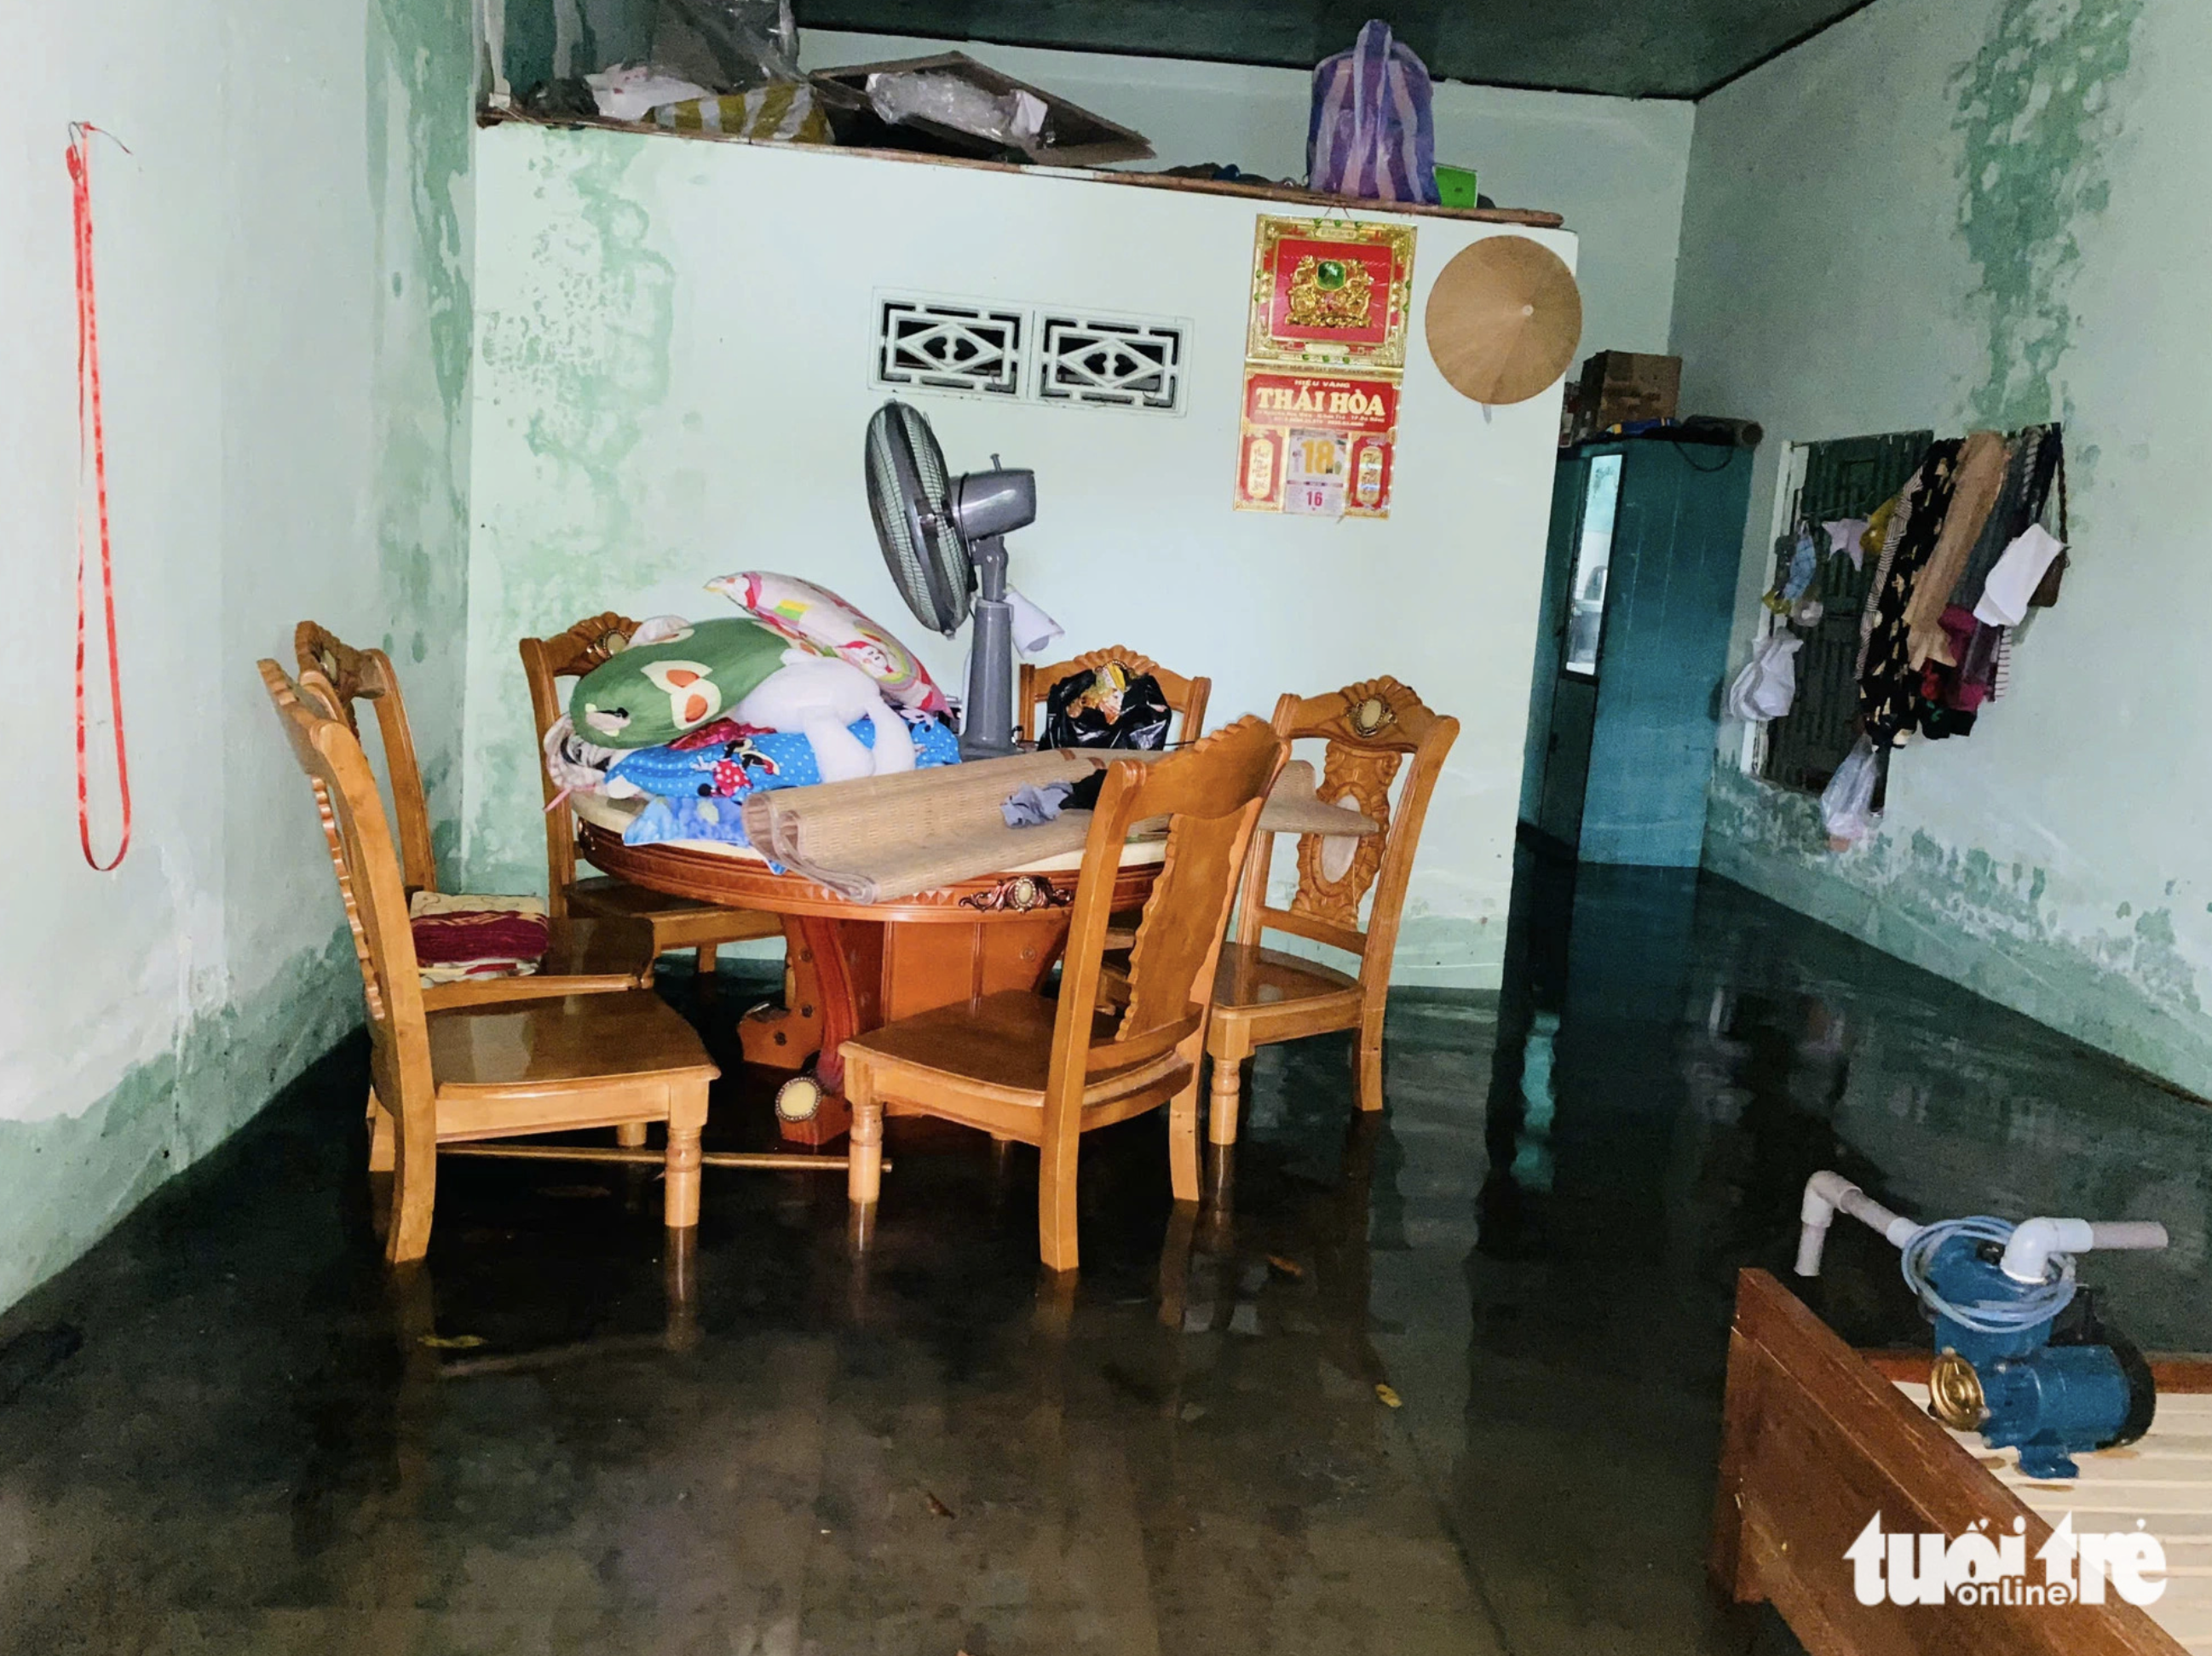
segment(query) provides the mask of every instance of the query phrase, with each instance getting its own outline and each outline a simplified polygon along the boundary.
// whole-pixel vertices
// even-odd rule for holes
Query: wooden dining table
[[[580,853],[605,873],[664,894],[781,915],[787,939],[786,1005],[755,1008],[740,1022],[746,1059],[788,1069],[813,1068],[783,1084],[776,1100],[779,1130],[787,1141],[820,1145],[848,1131],[852,1114],[843,1095],[842,1045],[855,1035],[940,1006],[1010,990],[1036,991],[1056,965],[1065,947],[1081,858],[1079,852],[966,880],[937,890],[875,903],[859,902],[804,877],[775,871],[750,848],[678,843],[627,845],[613,825],[585,818],[580,823]],[[1164,852],[1164,839],[1133,840],[1125,846],[1114,889],[1113,913],[1140,909],[1153,887]]]

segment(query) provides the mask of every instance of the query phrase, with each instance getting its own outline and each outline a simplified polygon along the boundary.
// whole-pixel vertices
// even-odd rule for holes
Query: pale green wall
[[[408,675],[428,765],[447,815],[459,737],[469,324],[469,14],[465,0],[360,0],[334,5],[117,2],[23,13],[15,44],[26,64],[0,115],[0,217],[12,240],[0,267],[0,496],[7,501],[13,644],[0,658],[15,776],[0,973],[0,1308],[73,1259],[149,1189],[212,1148],[359,1019],[359,989],[313,809],[252,669],[257,656],[288,658],[293,622],[311,615],[356,640],[391,642]],[[64,123],[75,118],[109,128],[131,148],[97,147],[98,264],[125,688],[137,816],[135,849],[116,875],[88,871],[76,846],[70,707],[75,386]]]
[[[1761,420],[1769,434],[1747,538],[1737,658],[1743,658],[1765,561],[1782,443],[1929,426],[1942,431],[2060,416],[2067,423],[2075,556],[2061,604],[2021,630],[2012,695],[1986,712],[1971,740],[1909,747],[1893,765],[1882,833],[1840,858],[1824,851],[1811,801],[1748,781],[1734,769],[1735,729],[1725,731],[1706,846],[1708,865],[2203,1094],[2212,1095],[2212,881],[2203,827],[2212,813],[2212,656],[2197,640],[2197,619],[2212,607],[2212,563],[2202,547],[2212,478],[2196,452],[2203,419],[2203,339],[2212,281],[2212,224],[2201,207],[2212,141],[2203,114],[2203,66],[2212,58],[2212,10],[2192,0],[1884,0],[1701,104],[1693,143],[1674,325],[1687,402]]]
[[[946,682],[957,682],[962,646],[921,633],[889,583],[868,519],[860,463],[865,422],[886,393],[868,385],[874,294],[881,288],[1189,320],[1188,409],[1179,416],[918,394],[956,469],[983,465],[994,452],[1037,471],[1039,521],[1011,541],[1014,581],[1066,625],[1070,651],[1121,642],[1214,680],[1211,720],[1271,712],[1277,695],[1393,672],[1465,724],[1428,817],[1400,966],[1414,980],[1495,984],[1499,966],[1559,393],[1486,412],[1445,385],[1413,331],[1404,388],[1392,514],[1385,523],[1289,519],[1231,509],[1256,202],[1030,174],[900,162],[831,152],[506,124],[478,135],[479,245],[465,867],[473,889],[533,889],[545,878],[537,755],[514,641],[602,610],[725,613],[702,584],[721,573],[765,567],[820,580],[902,634]],[[1417,228],[1414,314],[1453,252],[1498,227],[1430,218]],[[1571,234],[1534,233],[1572,260]]]

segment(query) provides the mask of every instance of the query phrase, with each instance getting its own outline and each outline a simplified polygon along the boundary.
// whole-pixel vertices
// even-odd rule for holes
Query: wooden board
[[[1977,1434],[1948,1432],[1959,1447],[2027,1507],[2053,1526],[2071,1513],[2075,1533],[2125,1532],[2141,1521],[2160,1542],[2166,1559],[2166,1590],[2147,1612],[2175,1641],[2191,1652],[2212,1652],[2212,1394],[2166,1390],[2162,1386],[2153,1429],[2136,1445],[2075,1456],[2080,1472],[2074,1480],[2038,1480],[2021,1473],[2015,1450],[1990,1451]],[[1924,1382],[1901,1380],[1893,1383],[1912,1405],[1924,1412],[1929,1393]]]
[[[1010,172],[1073,181],[1241,197],[1259,202],[1288,203],[1314,210],[1352,210],[1546,228],[1561,228],[1565,220],[1557,213],[1534,209],[1447,208],[1443,206],[1370,201],[1320,193],[1284,185],[1173,177],[1163,173],[1021,167],[1002,162],[898,151],[823,146],[804,146],[812,153],[911,164]],[[690,141],[740,143],[768,143],[738,135],[690,130],[673,131],[649,124],[575,117],[544,118],[520,111],[481,110],[477,123],[486,127],[510,122],[566,129],[592,127]]]
[[[1768,1272],[1742,1271],[1730,1344],[1721,1465],[1708,1568],[1716,1586],[1741,1602],[1771,1601],[1814,1656],[1928,1656],[1985,1652],[2016,1656],[2180,1656],[2185,1649],[2143,1610],[2124,1603],[2053,1606],[1860,1604],[1844,1552],[1877,1511],[1886,1531],[1960,1535],[1980,1521],[2006,1535],[2023,1519],[2029,1557],[2050,1538],[2051,1525],[1821,1322]]]

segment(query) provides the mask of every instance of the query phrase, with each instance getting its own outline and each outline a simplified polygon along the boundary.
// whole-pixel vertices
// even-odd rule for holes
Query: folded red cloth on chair
[[[549,944],[548,923],[542,916],[499,910],[416,914],[410,922],[418,964],[424,972],[457,973],[465,976],[504,975],[535,971]]]

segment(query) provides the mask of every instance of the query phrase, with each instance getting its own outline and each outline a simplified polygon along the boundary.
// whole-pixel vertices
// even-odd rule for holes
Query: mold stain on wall
[[[2085,924],[2081,905],[2057,890],[2048,870],[1943,844],[1923,830],[1905,837],[1881,833],[1848,853],[1828,852],[1814,798],[1753,780],[1725,761],[1717,764],[1709,799],[1706,867],[2201,1095],[2212,1096],[2212,1025],[2194,965],[2180,948],[2168,894],[2118,905],[2111,926]]]
[[[465,0],[369,0],[359,42],[337,38],[338,52],[359,51],[366,97],[362,130],[319,135],[334,165],[361,143],[366,198],[348,198],[375,263],[348,277],[371,284],[371,333],[353,341],[351,397],[368,385],[373,454],[342,501],[301,496],[304,513],[352,507],[375,564],[368,588],[388,627],[382,641],[408,671],[417,727],[434,810],[457,771],[466,570],[466,435],[471,331],[467,196],[471,146],[471,20]],[[0,1308],[81,1254],[155,1186],[206,1155],[361,1022],[359,972],[344,929],[282,961],[255,989],[244,989],[235,959],[199,959],[200,937],[223,936],[224,908],[251,907],[251,896],[174,860],[184,853],[157,838],[174,909],[173,942],[186,970],[179,1023],[163,1050],[131,1065],[102,1096],[30,1119],[0,1119]],[[343,590],[349,578],[337,561],[361,547],[279,548],[332,573],[305,591]],[[244,581],[268,548],[240,546],[226,574]],[[318,294],[301,292],[290,303],[319,324]],[[264,707],[249,731],[253,743],[270,739]],[[252,817],[251,804],[229,808],[233,824]],[[312,75],[346,63],[302,64]]]
[[[109,1092],[80,1113],[0,1122],[0,1308],[3,1308],[83,1253],[156,1186],[209,1152],[360,1022],[359,992],[334,992],[334,986],[359,984],[350,937],[341,925],[321,950],[305,949],[287,961],[261,991],[197,1012],[179,1030],[169,1050],[131,1067]]]
[[[1958,100],[1953,129],[1960,143],[1958,224],[1981,283],[1972,301],[1985,312],[1987,366],[1983,381],[1972,394],[1968,415],[1973,424],[2007,430],[2051,418],[2062,409],[2057,376],[2073,332],[2072,277],[2081,257],[2081,234],[2109,203],[2111,156],[2124,123],[2114,91],[2129,70],[2143,0],[2005,0],[1979,52],[1953,77]]]
[[[652,144],[617,134],[546,132],[532,167],[547,220],[498,310],[483,313],[479,360],[483,401],[501,428],[478,436],[530,468],[532,509],[483,528],[501,543],[494,570],[480,561],[471,622],[474,658],[487,664],[488,689],[471,708],[471,801],[464,860],[474,888],[524,891],[543,886],[544,868],[536,748],[514,648],[517,638],[556,631],[605,608],[609,570],[619,564],[625,585],[636,586],[690,567],[696,548],[637,541],[639,481],[629,463],[669,390],[677,284],[675,266],[650,243],[653,182]]]
[[[375,0],[368,27],[366,159],[376,258],[373,387],[377,452],[371,505],[389,628],[383,645],[407,675],[411,715],[438,835],[448,845],[456,838],[457,769],[461,741],[467,587],[469,377],[471,343],[471,250],[465,217],[469,179],[472,88],[470,15],[463,0]]]
[[[2146,873],[2148,889],[2094,894],[2042,869],[1921,830],[1882,832],[1850,853],[1830,852],[1814,800],[1749,779],[1725,758],[1717,765],[1708,810],[1707,867],[2199,1093],[2212,1096],[2212,1022],[2199,972],[2175,923],[2176,882]],[[1979,45],[1949,76],[1957,227],[1976,280],[1963,305],[1984,365],[1958,413],[1967,424],[2006,429],[2067,415],[2065,372],[2075,331],[2075,281],[2127,141],[2125,89],[2145,0],[1995,0]],[[2094,504],[2094,445],[2069,441],[2072,524],[2077,534]],[[1942,762],[1915,749],[1902,764]]]

